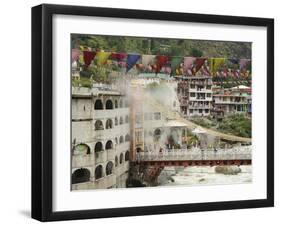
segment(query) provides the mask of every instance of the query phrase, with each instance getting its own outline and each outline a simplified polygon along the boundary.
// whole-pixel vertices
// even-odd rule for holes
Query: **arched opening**
[[[122,136],[120,136],[119,141],[120,144],[124,142],[124,137]]]
[[[130,135],[128,133],[125,137],[125,142],[129,142],[130,140]]]
[[[118,100],[115,100],[115,108],[118,108]]]
[[[107,100],[106,103],[106,109],[113,109],[113,104],[111,100]]]
[[[75,170],[72,174],[72,184],[81,183],[86,182],[90,180],[90,171],[88,169],[84,168],[82,168]]]
[[[79,144],[75,146],[74,149],[73,154],[76,155],[86,155],[91,153],[90,148],[87,144]]]
[[[97,110],[102,110],[103,108],[103,104],[101,100],[99,99],[98,98],[95,102],[94,109]]]
[[[129,159],[129,151],[126,151],[125,156],[125,161],[128,161]]]
[[[104,129],[103,124],[101,120],[97,120],[95,123],[95,130],[103,130]]]
[[[112,174],[113,168],[113,164],[111,161],[107,163],[106,168],[106,175],[108,175]]]
[[[99,152],[103,150],[103,146],[101,142],[97,142],[95,145],[95,152]]]
[[[156,136],[160,136],[161,135],[161,131],[158,127],[156,130],[155,128],[154,135]]]
[[[113,147],[113,142],[110,140],[106,142],[105,150],[106,148],[106,150],[114,148]]]
[[[123,153],[121,153],[119,159],[119,163],[122,164],[123,162]]]
[[[95,172],[95,178],[96,180],[102,178],[102,173],[103,169],[102,165],[100,165],[96,167]]]
[[[121,98],[120,101],[119,107],[122,108],[123,108],[123,100]]]
[[[127,114],[125,117],[125,123],[129,123],[129,116]]]
[[[158,128],[154,130],[154,140],[156,140],[156,141],[160,139],[161,134],[161,130]]]
[[[118,156],[115,156],[115,167],[119,166],[118,165]]]
[[[120,125],[124,124],[123,123],[123,117],[121,115],[119,122]]]
[[[113,123],[111,119],[107,119],[106,122],[106,129],[112,129],[113,125]]]
[[[119,118],[115,117],[115,126],[119,125],[118,124],[118,119]]]

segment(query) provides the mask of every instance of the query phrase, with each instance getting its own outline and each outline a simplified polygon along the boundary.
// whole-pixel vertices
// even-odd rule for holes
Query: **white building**
[[[225,89],[223,89],[213,94],[213,99],[214,111],[222,111],[225,115],[229,114],[240,113],[244,113],[242,114],[249,113],[249,112],[251,108],[251,89],[250,87],[242,86],[239,86],[224,90]]]
[[[212,108],[212,79],[208,76],[200,75],[195,76],[181,76],[177,77],[178,83],[178,95],[180,102],[180,106],[181,112],[184,117],[203,116],[209,116]]]
[[[105,188],[126,187],[126,181],[128,177],[129,163],[130,137],[129,132],[130,128],[129,123],[129,112],[128,103],[124,95],[105,86],[101,86],[96,88],[73,87],[72,94],[72,190]]]

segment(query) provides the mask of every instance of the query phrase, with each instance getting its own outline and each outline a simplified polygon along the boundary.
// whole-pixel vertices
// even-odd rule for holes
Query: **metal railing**
[[[185,160],[251,160],[252,155],[251,154],[251,148],[248,146],[244,147],[237,147],[229,149],[201,149],[197,148],[189,149],[164,149],[160,152],[156,152],[150,151],[140,153],[140,157],[139,155],[141,161],[162,161]]]

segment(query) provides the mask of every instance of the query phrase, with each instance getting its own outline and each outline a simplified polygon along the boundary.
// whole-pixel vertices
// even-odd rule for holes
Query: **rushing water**
[[[215,166],[212,167],[208,166],[193,166],[185,168],[165,167],[161,173],[158,178],[159,185],[165,186],[182,185],[218,185],[223,184],[252,183],[252,168],[251,164],[246,166],[240,166],[241,172],[235,175],[227,175],[215,172]]]

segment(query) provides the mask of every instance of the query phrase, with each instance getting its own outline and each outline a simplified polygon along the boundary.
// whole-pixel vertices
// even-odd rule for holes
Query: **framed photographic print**
[[[32,8],[32,217],[41,221],[47,221],[144,215],[245,208],[270,207],[274,204],[274,19],[194,14],[183,13],[43,4]]]

